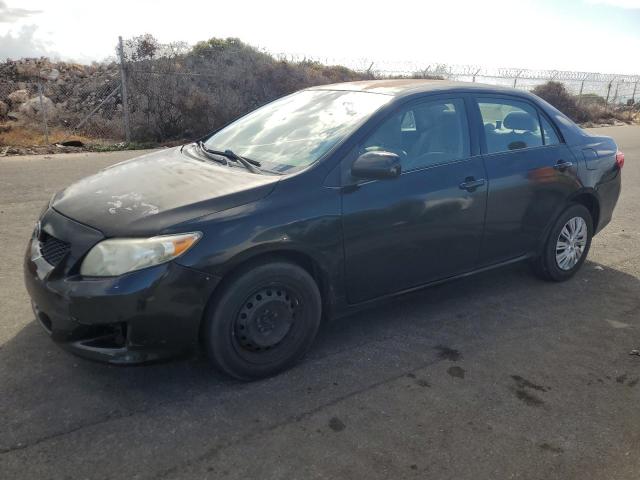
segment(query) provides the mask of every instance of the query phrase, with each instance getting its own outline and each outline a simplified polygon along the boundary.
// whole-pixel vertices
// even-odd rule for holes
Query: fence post
[[[582,100],[583,91],[584,85],[586,79],[583,79],[581,82],[578,98],[578,104],[580,104]]]
[[[130,130],[129,113],[127,91],[126,73],[124,53],[122,36],[119,36],[118,50],[120,59],[121,92],[122,96],[123,116],[125,139],[128,144],[131,140]]]
[[[617,102],[618,98],[619,87],[620,81],[617,81],[616,83],[616,87],[612,101],[614,104]]]
[[[613,80],[611,80],[608,84],[607,91],[607,95],[605,101],[605,105],[608,110],[609,103],[610,91],[612,86]]]
[[[48,127],[47,117],[46,106],[43,99],[43,90],[42,83],[38,81],[38,90],[40,109],[42,113],[42,117],[44,129],[45,142],[48,146],[49,142],[49,138]]]
[[[521,69],[520,72],[519,70],[515,76],[513,84],[513,88],[516,88],[517,82],[520,76],[523,72]]]

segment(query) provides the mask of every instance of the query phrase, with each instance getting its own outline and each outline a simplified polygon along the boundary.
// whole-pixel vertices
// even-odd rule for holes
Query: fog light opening
[[[42,312],[38,312],[37,314],[37,318],[45,330],[50,334],[52,333],[52,323],[50,318],[46,314]]]
[[[82,344],[88,347],[103,349],[121,349],[126,347],[127,337],[127,323],[118,323],[120,324],[106,325],[96,329],[93,332],[94,337],[83,341]]]

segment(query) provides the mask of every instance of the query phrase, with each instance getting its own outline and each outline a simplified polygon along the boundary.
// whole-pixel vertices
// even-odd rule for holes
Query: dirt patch
[[[459,350],[453,349],[443,345],[439,345],[434,348],[438,351],[438,358],[443,360],[456,361],[460,360],[463,357]]]
[[[347,427],[346,426],[340,419],[336,417],[332,417],[328,422],[329,428],[335,432],[339,432],[345,429]]]
[[[450,367],[447,371],[447,372],[451,377],[463,379],[465,378],[465,373],[466,373],[464,369],[458,366],[453,366],[455,367]]]

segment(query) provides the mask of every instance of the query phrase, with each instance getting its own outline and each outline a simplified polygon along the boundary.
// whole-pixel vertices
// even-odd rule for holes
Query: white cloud
[[[50,49],[48,43],[36,37],[36,32],[38,27],[34,25],[24,25],[15,33],[10,31],[3,35],[0,35],[0,61],[7,59],[16,59],[28,57],[39,57],[43,56],[56,57],[59,55]]]
[[[0,0],[0,23],[11,23],[21,19],[29,17],[35,14],[40,13],[38,10],[33,10],[22,8],[13,8],[8,6],[4,0]]]

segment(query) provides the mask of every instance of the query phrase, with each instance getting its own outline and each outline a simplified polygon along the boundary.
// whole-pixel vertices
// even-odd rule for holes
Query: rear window
[[[478,103],[482,118],[487,149],[487,153],[495,153],[542,146],[543,140],[537,112],[535,108],[525,102],[514,100],[482,98]]]

